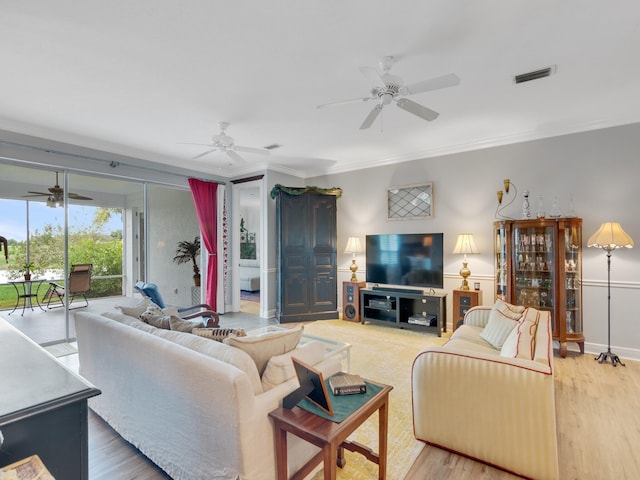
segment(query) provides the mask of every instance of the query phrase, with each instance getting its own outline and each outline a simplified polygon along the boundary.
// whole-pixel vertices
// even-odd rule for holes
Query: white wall
[[[342,187],[344,194],[338,201],[338,244],[340,281],[349,279],[350,256],[342,254],[347,237],[378,233],[403,232],[443,232],[445,236],[445,291],[449,292],[460,284],[461,257],[452,253],[458,233],[472,232],[481,254],[469,257],[470,282],[481,280],[484,304],[493,304],[493,278],[494,272],[492,234],[497,204],[496,191],[503,188],[503,178],[510,178],[519,190],[519,198],[503,214],[520,219],[523,190],[529,189],[532,213],[536,210],[538,195],[542,195],[545,209],[550,210],[553,196],[559,196],[561,210],[566,212],[572,195],[577,215],[583,218],[583,283],[584,331],[588,350],[597,353],[606,349],[607,327],[606,256],[602,250],[586,247],[586,241],[602,222],[619,221],[632,238],[640,242],[640,225],[634,186],[640,177],[640,124],[624,126],[432,158],[401,164],[308,179],[307,185]],[[640,334],[635,313],[636,300],[639,290],[640,248],[614,251],[612,262],[612,350],[621,355],[640,358]],[[434,197],[434,216],[425,220],[386,221],[386,187],[433,181]],[[364,255],[358,259],[360,281],[365,278]],[[451,323],[451,295],[448,295],[448,318]]]

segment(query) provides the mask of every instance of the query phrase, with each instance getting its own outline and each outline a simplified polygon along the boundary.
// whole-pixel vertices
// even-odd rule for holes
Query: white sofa
[[[114,311],[101,314],[79,312],[74,315],[78,342],[80,374],[102,390],[102,395],[90,401],[89,406],[119,433],[174,479],[243,479],[247,480],[274,479],[276,474],[273,425],[267,414],[282,404],[282,398],[298,387],[295,377],[266,389],[260,376],[254,360],[243,350],[189,333],[158,329],[135,318]],[[318,342],[310,342],[289,353],[316,365],[327,377],[340,369],[339,360],[324,359],[324,347]],[[319,450],[298,438],[289,438],[289,471],[295,471]]]
[[[530,309],[524,311],[527,318],[537,318],[537,327],[528,341],[523,337],[518,358],[504,357],[506,344],[500,351],[481,337],[491,315],[492,307],[474,307],[465,315],[463,323],[444,346],[430,346],[418,354],[412,369],[412,392],[414,433],[416,438],[427,443],[483,462],[525,477],[548,480],[559,479],[551,324],[549,313]],[[527,344],[531,347],[526,356]]]

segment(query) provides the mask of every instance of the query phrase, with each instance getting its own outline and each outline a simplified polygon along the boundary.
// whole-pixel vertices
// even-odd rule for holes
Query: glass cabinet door
[[[582,322],[581,299],[581,245],[582,241],[581,236],[581,228],[577,225],[567,224],[564,228],[564,285],[566,293],[565,316],[567,335],[583,332]]]
[[[551,311],[553,323],[554,306],[556,301],[554,285],[555,271],[555,260],[554,255],[556,239],[554,226],[532,226],[520,227],[514,224],[513,235],[512,262],[515,274],[514,295],[514,301],[518,304]]]
[[[495,289],[496,299],[507,300],[508,284],[509,275],[508,266],[507,243],[507,236],[506,227],[504,222],[495,222],[495,267],[496,271],[495,282]]]

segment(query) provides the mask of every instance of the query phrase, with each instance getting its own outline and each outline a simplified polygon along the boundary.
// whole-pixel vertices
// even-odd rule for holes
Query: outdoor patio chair
[[[211,319],[211,322],[207,322],[207,325],[214,328],[219,326],[219,316],[210,305],[204,303],[189,306],[177,307],[179,317],[186,320],[201,317],[207,320]],[[134,289],[144,297],[148,298],[162,309],[167,308],[167,306],[162,297],[156,284],[152,283],[138,282],[134,285]]]
[[[79,305],[72,308],[81,308],[88,307],[89,303],[86,294],[90,292],[91,288],[91,282],[92,264],[72,264],[67,285],[63,286],[55,282],[49,282],[49,288],[45,294],[44,299],[47,303],[47,308],[55,308],[64,306],[64,299],[65,295],[69,294],[69,305],[73,302],[76,296],[80,296],[85,300],[85,305]],[[56,304],[59,299],[60,305]],[[53,300],[54,305],[50,305]]]

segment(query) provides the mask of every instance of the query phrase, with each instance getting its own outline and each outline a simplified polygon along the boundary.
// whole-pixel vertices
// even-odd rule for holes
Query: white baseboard
[[[636,361],[640,361],[640,350],[631,348],[619,347],[611,346],[611,351],[616,354],[622,359],[626,359]],[[607,345],[585,342],[585,355],[592,355],[596,357],[602,352],[607,352]],[[573,343],[567,343],[568,350],[572,351],[579,352],[579,348],[577,344]],[[554,342],[554,348],[559,348],[558,342]]]

